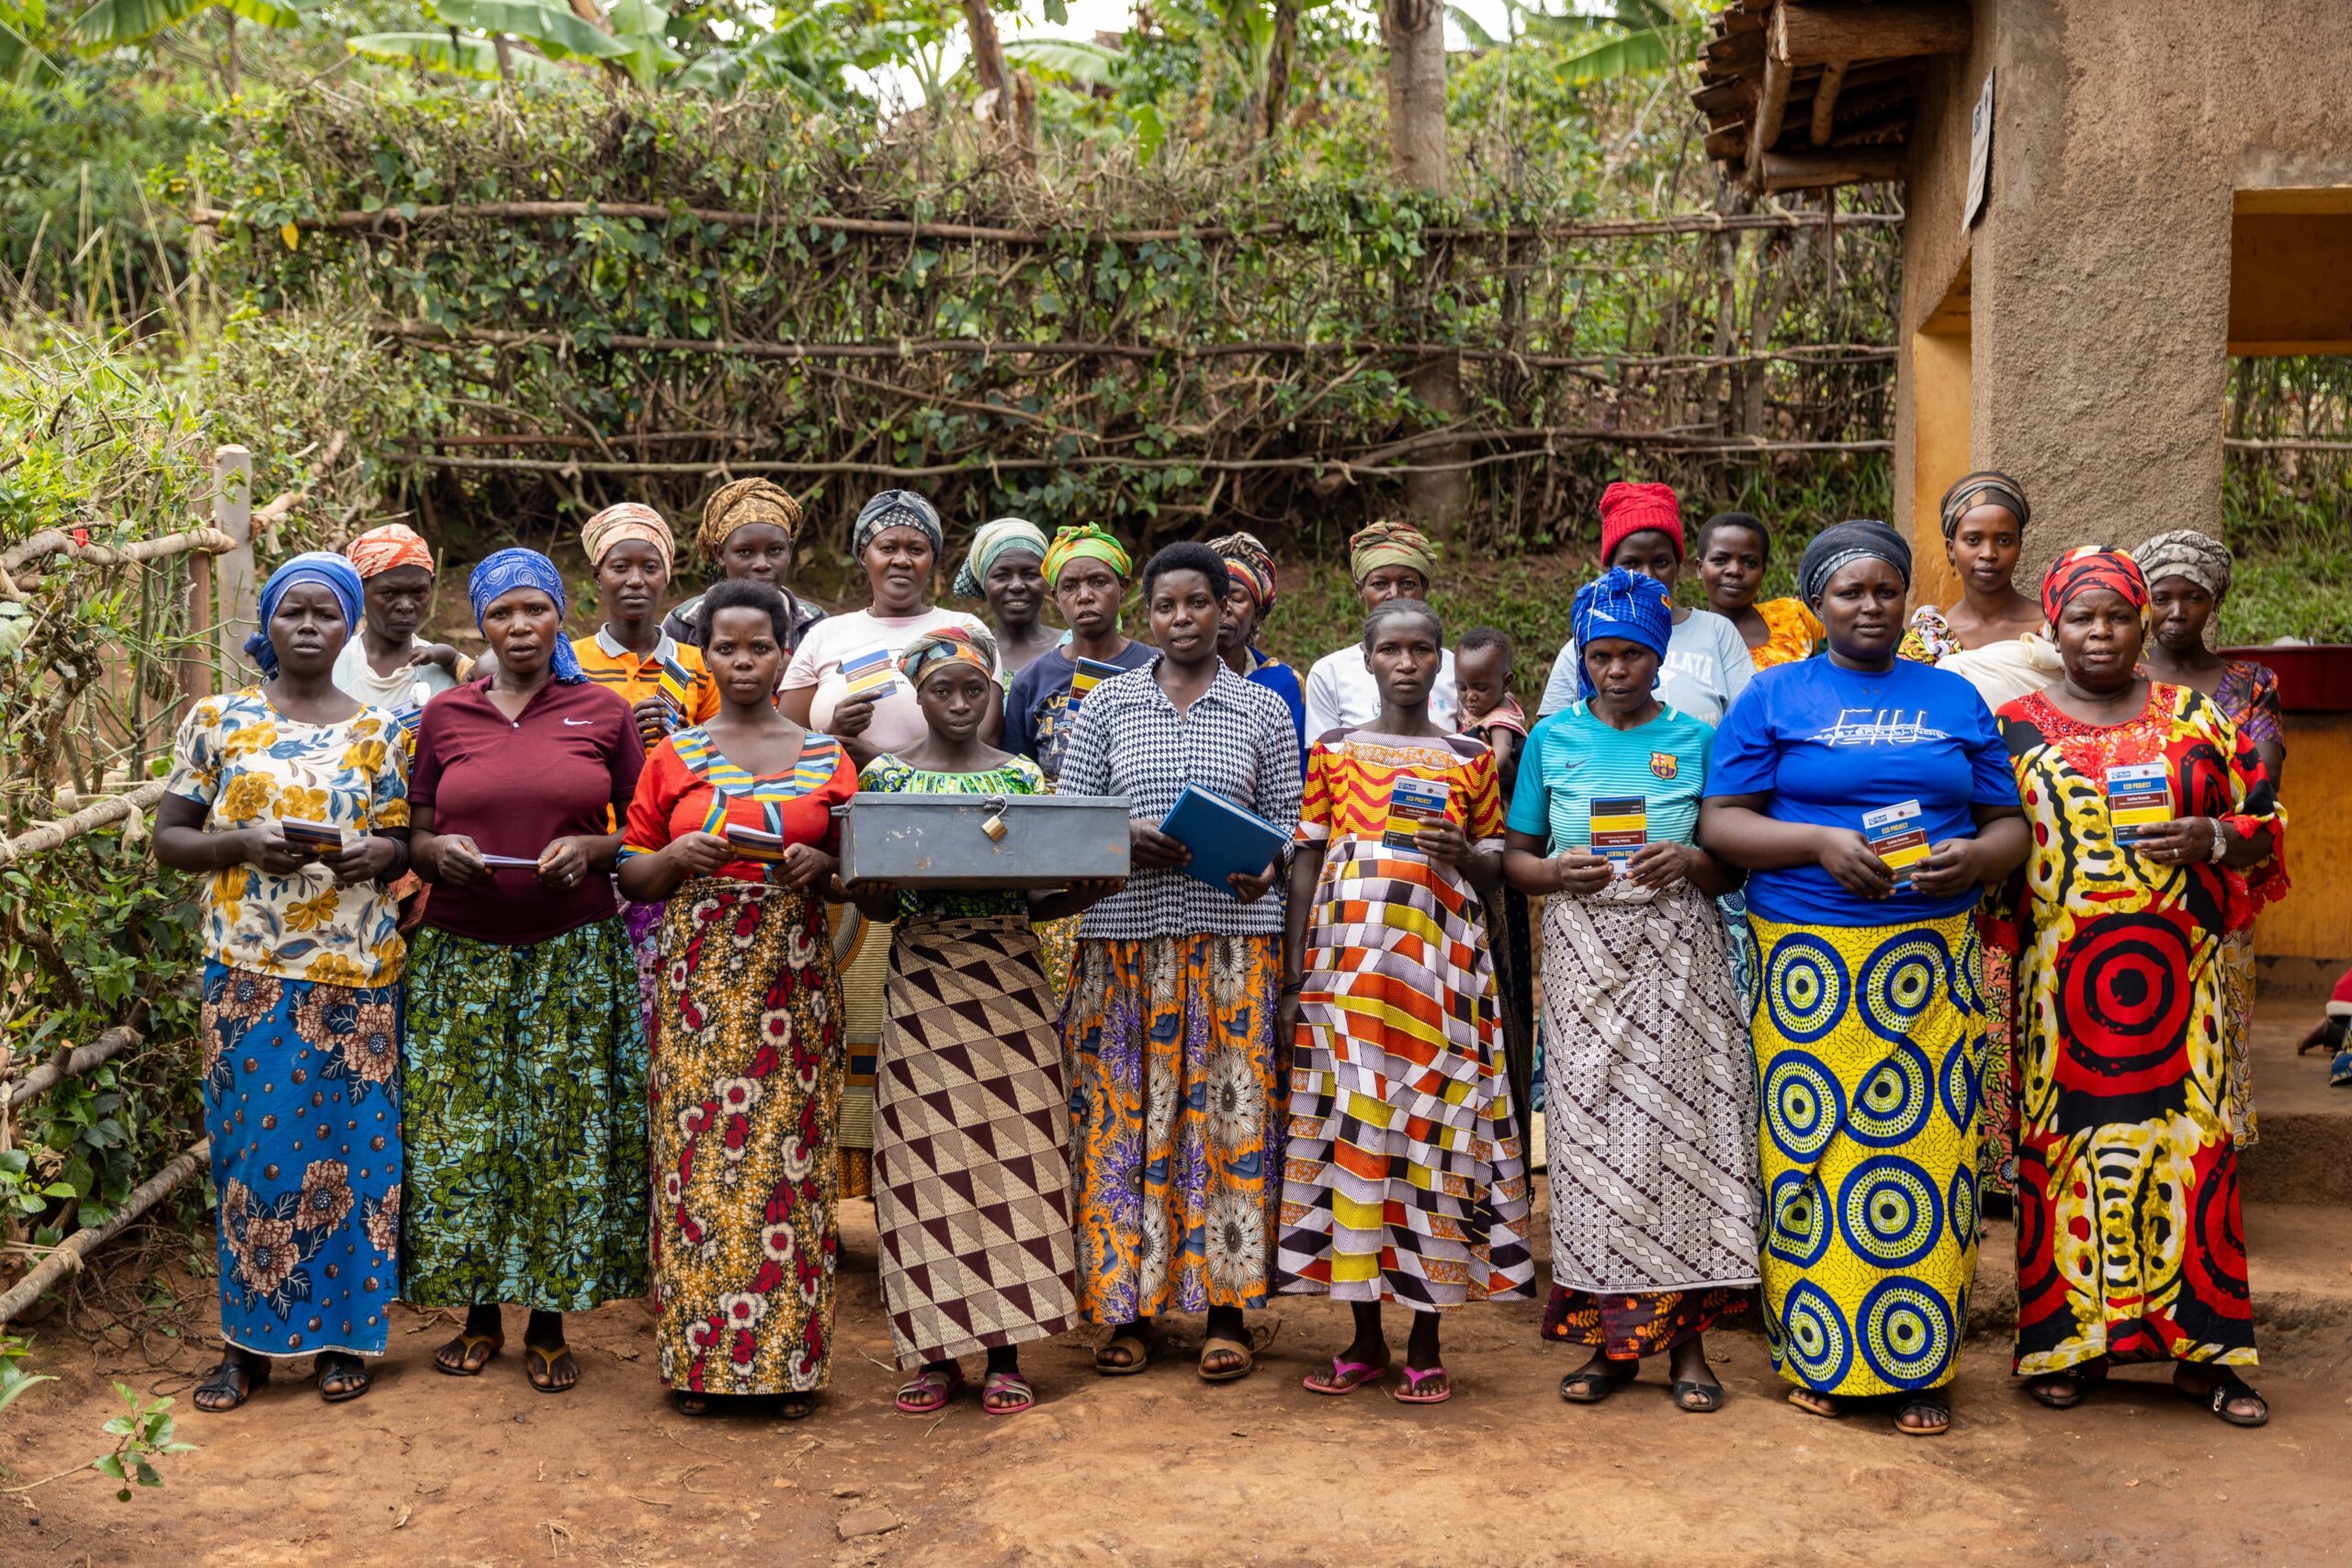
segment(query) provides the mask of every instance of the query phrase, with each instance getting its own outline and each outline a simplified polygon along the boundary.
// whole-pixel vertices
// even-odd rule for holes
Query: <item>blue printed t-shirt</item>
[[[1069,712],[1071,686],[1076,671],[1075,657],[1067,642],[1035,660],[1016,674],[1008,694],[1001,749],[1035,761],[1049,781],[1058,777],[1064,750],[1076,720]],[[1158,653],[1149,644],[1131,639],[1124,650],[1110,662],[1130,671],[1149,664]]]
[[[1972,807],[2018,807],[2018,784],[1992,715],[1973,685],[1953,672],[1901,659],[1882,673],[1848,670],[1826,656],[1768,669],[1758,674],[1718,729],[1705,793],[1709,797],[1762,795],[1764,814],[1775,820],[1861,830],[1864,813],[1916,799],[1928,842],[1975,835]],[[1746,894],[1750,913],[1781,922],[1837,926],[1866,926],[1939,919],[1969,909],[1980,897],[1975,886],[1938,899],[1905,891],[1876,901],[1850,894],[1815,863],[1751,873]]]
[[[1549,854],[1589,848],[1591,800],[1638,795],[1645,798],[1651,842],[1692,842],[1715,732],[1710,726],[1667,705],[1650,721],[1622,732],[1592,714],[1587,702],[1580,701],[1540,721],[1530,734],[1521,762],[1507,824],[1510,829],[1548,838]]]

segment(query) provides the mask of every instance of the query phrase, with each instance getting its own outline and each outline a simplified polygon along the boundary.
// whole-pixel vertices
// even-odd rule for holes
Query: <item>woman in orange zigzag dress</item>
[[[1447,734],[1429,716],[1444,641],[1438,615],[1419,599],[1400,598],[1375,607],[1366,623],[1363,655],[1382,703],[1370,725],[1327,732],[1311,746],[1286,921],[1285,970],[1277,1034],[1293,1047],[1278,1273],[1283,1292],[1329,1294],[1352,1305],[1355,1337],[1304,1386],[1337,1396],[1385,1380],[1393,1360],[1381,1319],[1385,1303],[1403,1304],[1412,1320],[1395,1401],[1419,1405],[1453,1396],[1439,1347],[1441,1314],[1466,1302],[1531,1294],[1533,1263],[1526,1244],[1527,1181],[1511,1106],[1481,895],[1500,885],[1503,813],[1494,756],[1481,741]]]

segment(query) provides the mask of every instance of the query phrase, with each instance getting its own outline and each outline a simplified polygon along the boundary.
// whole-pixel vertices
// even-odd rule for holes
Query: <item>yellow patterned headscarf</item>
[[[1123,581],[1130,576],[1133,564],[1127,552],[1111,534],[1095,524],[1059,527],[1044,558],[1044,575],[1049,589],[1057,584],[1062,570],[1073,559],[1083,558],[1103,561]]]
[[[1350,541],[1351,579],[1360,584],[1374,570],[1385,566],[1403,566],[1419,572],[1426,581],[1434,578],[1435,547],[1425,534],[1412,525],[1398,521],[1375,521],[1352,536]]]
[[[731,480],[711,495],[704,504],[695,541],[702,554],[716,564],[727,538],[737,530],[754,524],[771,524],[782,529],[788,538],[796,539],[803,512],[796,498],[777,484],[760,477]]]

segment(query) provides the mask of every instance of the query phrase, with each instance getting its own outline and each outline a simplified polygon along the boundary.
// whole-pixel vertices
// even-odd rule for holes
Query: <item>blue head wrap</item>
[[[280,663],[266,629],[288,590],[299,582],[322,583],[333,590],[345,619],[347,634],[357,626],[361,615],[362,586],[358,572],[348,559],[338,554],[314,551],[301,553],[281,564],[268,578],[259,594],[259,628],[245,640],[243,650],[258,665],[266,678],[276,678]]]
[[[546,592],[555,604],[560,618],[568,611],[568,598],[561,575],[549,558],[535,550],[517,547],[498,550],[479,563],[469,579],[468,592],[478,627],[492,602],[519,588],[534,588]],[[555,681],[574,684],[587,679],[568,639],[558,634],[550,656],[550,671]]]
[[[1619,567],[1611,569],[1577,592],[1572,604],[1572,620],[1580,699],[1590,699],[1596,690],[1585,669],[1582,655],[1585,644],[1599,637],[1633,641],[1648,648],[1663,661],[1673,626],[1666,586],[1657,579]]]

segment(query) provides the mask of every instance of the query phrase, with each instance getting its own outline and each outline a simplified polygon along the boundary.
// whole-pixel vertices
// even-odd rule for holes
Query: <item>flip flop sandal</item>
[[[553,1382],[555,1360],[569,1353],[568,1345],[560,1344],[551,1347],[526,1344],[525,1348],[526,1361],[526,1379],[535,1390],[543,1393],[560,1393],[569,1392],[577,1385],[576,1376],[573,1383],[558,1385]],[[544,1382],[529,1376],[530,1363],[535,1358],[549,1382]]]
[[[2227,1423],[2238,1427],[2256,1427],[2266,1425],[2270,1416],[2267,1401],[2253,1388],[2233,1374],[2224,1372],[2208,1391],[2199,1394],[2174,1384],[2176,1392],[2185,1398],[2205,1405],[2218,1417]],[[2258,1414],[2249,1416],[2232,1412],[2228,1407],[2231,1402],[2251,1398],[2261,1407]]]
[[[1894,1425],[1897,1432],[1907,1437],[1923,1438],[1941,1437],[1950,1431],[1951,1425],[1951,1410],[1948,1403],[1940,1399],[1915,1398],[1903,1404],[1896,1414]],[[1916,1413],[1941,1416],[1941,1424],[1933,1426],[1905,1425],[1905,1418]]]
[[[1559,1396],[1565,1402],[1584,1404],[1598,1404],[1634,1382],[1637,1376],[1637,1369],[1620,1375],[1593,1371],[1589,1367],[1566,1375],[1559,1383]]]
[[[1833,1403],[1826,1408],[1810,1402],[1814,1400],[1834,1400],[1834,1396],[1802,1388],[1792,1388],[1787,1393],[1786,1400],[1791,1405],[1808,1415],[1824,1419],[1842,1419],[1846,1413],[1845,1408]]]
[[[967,1389],[966,1380],[959,1368],[949,1373],[926,1369],[909,1380],[897,1393],[894,1407],[901,1413],[912,1416],[933,1415],[944,1408]]]
[[[1446,1371],[1442,1364],[1426,1369],[1417,1370],[1408,1366],[1401,1368],[1401,1382],[1398,1387],[1390,1391],[1390,1396],[1395,1403],[1417,1405],[1435,1404],[1446,1402],[1453,1396]],[[1422,1382],[1445,1378],[1447,1385],[1432,1394],[1419,1392]]]
[[[210,1393],[228,1396],[230,1403],[209,1406],[196,1402],[194,1407],[203,1414],[224,1414],[238,1408],[249,1399],[253,1389],[269,1382],[268,1363],[261,1362],[256,1372],[254,1361],[239,1362],[224,1359],[205,1381],[193,1390],[191,1397]]]
[[[1115,1336],[1095,1353],[1094,1366],[1099,1375],[1109,1377],[1134,1375],[1144,1371],[1156,1357],[1158,1347],[1156,1336],[1133,1333],[1122,1333]],[[1126,1348],[1129,1359],[1124,1364],[1107,1362],[1102,1359],[1107,1353],[1123,1348]]]
[[[1720,1411],[1724,1401],[1724,1391],[1719,1383],[1702,1382],[1694,1380],[1678,1380],[1671,1384],[1671,1398],[1676,1407],[1682,1412],[1691,1414],[1707,1414]],[[1690,1402],[1693,1394],[1701,1396],[1697,1403]]]
[[[1020,1372],[992,1372],[986,1375],[982,1389],[982,1407],[986,1415],[996,1416],[1023,1413],[1034,1408],[1036,1403],[1035,1391]],[[999,1404],[989,1404],[990,1396],[1012,1393],[1020,1396],[1016,1403]]]
[[[1254,1370],[1254,1350],[1249,1343],[1220,1337],[1214,1337],[1204,1339],[1199,1362],[1199,1375],[1204,1382],[1219,1382],[1237,1381],[1248,1377]],[[1241,1358],[1238,1366],[1217,1371],[1209,1371],[1207,1364],[1210,1357],[1221,1351],[1236,1353]]]
[[[363,1363],[355,1356],[339,1356],[331,1363],[322,1356],[315,1376],[321,1399],[329,1404],[341,1403],[358,1398],[368,1393],[372,1381]],[[331,1381],[337,1386],[331,1392],[329,1386]]]
[[[461,1333],[453,1342],[460,1350],[456,1364],[444,1363],[437,1351],[432,1362],[439,1371],[448,1375],[463,1377],[480,1376],[490,1362],[497,1358],[503,1348],[503,1338],[498,1336],[473,1336]],[[490,1350],[479,1363],[469,1364],[476,1348],[487,1345]]]
[[[1302,1385],[1308,1393],[1329,1396],[1345,1395],[1368,1383],[1377,1383],[1385,1378],[1389,1369],[1389,1363],[1367,1363],[1343,1360],[1334,1357],[1328,1374],[1320,1372],[1309,1373],[1302,1381]]]
[[[2039,1375],[2027,1381],[2027,1392],[2039,1404],[2053,1410],[2069,1410],[2082,1404],[2087,1393],[2086,1382],[2070,1371]]]
[[[814,1413],[818,1400],[813,1393],[784,1394],[780,1397],[777,1408],[778,1418],[785,1421],[799,1421],[807,1418]]]
[[[690,1416],[704,1416],[712,1413],[715,1405],[709,1397],[689,1390],[681,1389],[672,1391],[673,1406],[679,1414]]]

